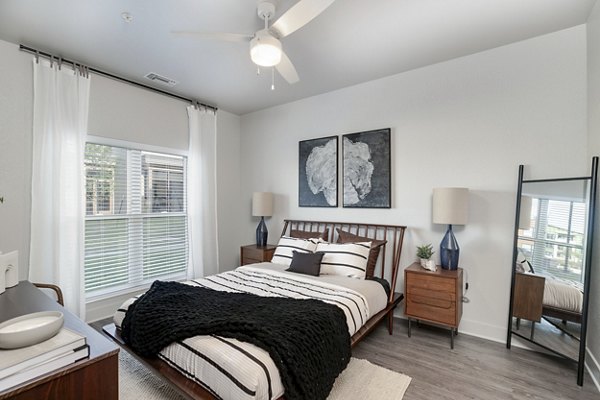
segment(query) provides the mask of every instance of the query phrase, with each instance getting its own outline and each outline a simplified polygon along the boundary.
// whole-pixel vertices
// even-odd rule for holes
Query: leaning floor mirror
[[[511,341],[514,336],[538,349],[572,361],[577,365],[577,385],[583,385],[585,348],[590,282],[590,274],[599,272],[591,270],[593,230],[598,166],[598,157],[593,157],[590,176],[568,178],[523,180],[524,166],[519,166],[513,255],[507,342],[507,348],[511,348]]]

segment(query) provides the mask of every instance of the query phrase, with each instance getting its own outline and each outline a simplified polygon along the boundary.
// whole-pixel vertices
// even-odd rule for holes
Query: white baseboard
[[[585,365],[598,391],[600,392],[600,365],[595,357],[588,347],[586,349],[586,360]]]
[[[463,318],[460,323],[459,332],[472,336],[496,342],[506,344],[506,326],[498,326],[467,319]]]
[[[498,326],[462,318],[459,328],[459,333],[506,345],[506,326]],[[518,338],[517,336],[513,335],[511,343],[512,346],[535,351],[536,347]],[[406,317],[401,310],[397,310],[394,314],[394,318],[406,319]]]
[[[463,318],[460,323],[459,329],[459,333],[463,333],[472,336],[500,343],[506,343],[506,326],[497,326]],[[394,318],[407,319],[403,312],[403,307],[398,307],[394,313]]]

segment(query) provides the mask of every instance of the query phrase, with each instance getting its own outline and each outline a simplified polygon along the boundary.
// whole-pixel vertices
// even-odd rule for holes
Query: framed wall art
[[[337,173],[338,167],[338,136],[330,136],[321,138],[302,141],[299,142],[299,207],[337,207],[338,203],[338,177]]]
[[[390,128],[375,130],[343,135],[342,139],[343,161],[343,207],[350,208],[391,208],[391,177]]]

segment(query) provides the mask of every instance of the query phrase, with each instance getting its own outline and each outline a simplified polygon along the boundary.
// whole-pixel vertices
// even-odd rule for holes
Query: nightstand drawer
[[[453,326],[456,325],[456,303],[452,301],[416,295],[413,295],[406,297],[406,315],[418,318],[423,318],[431,321]]]
[[[241,264],[244,265],[256,263],[260,263],[264,261],[256,259],[255,259],[247,257],[244,257]]]
[[[256,261],[256,262],[260,262],[262,261],[265,254],[264,250],[262,248],[252,247],[247,247],[243,249],[244,253],[244,258],[257,260]]]
[[[253,263],[270,262],[274,253],[276,246],[267,244],[266,246],[247,245],[241,247],[241,252],[240,259],[241,265],[251,264]]]
[[[413,285],[407,284],[406,292],[412,295],[423,297],[427,297],[435,299],[439,299],[454,302],[456,301],[456,294],[454,290],[450,291],[447,290],[443,291],[431,289]]]
[[[443,278],[438,275],[434,275],[418,274],[410,273],[412,274],[407,274],[406,279],[407,280],[406,285],[408,287],[416,287],[429,290],[443,292],[454,292],[455,290],[456,281],[453,279]]]

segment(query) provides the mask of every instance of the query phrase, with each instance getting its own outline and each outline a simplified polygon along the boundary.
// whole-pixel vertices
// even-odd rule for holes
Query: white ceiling
[[[290,86],[276,73],[276,90],[270,91],[271,70],[265,69],[258,77],[245,43],[220,42],[194,37],[172,35],[172,30],[192,30],[214,32],[252,33],[261,28],[262,22],[256,15],[256,0],[0,0],[0,39],[29,46],[84,63],[96,68],[164,89],[143,78],[150,71],[177,80],[179,84],[167,90],[214,105],[237,114],[242,114],[401,72],[585,23],[596,0],[338,0],[309,24],[282,40],[284,49],[297,68],[301,81]],[[298,1],[279,0],[276,18]],[[120,16],[125,10],[134,17],[132,23],[126,23]]]

